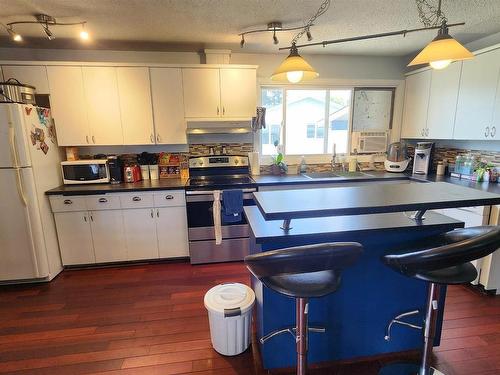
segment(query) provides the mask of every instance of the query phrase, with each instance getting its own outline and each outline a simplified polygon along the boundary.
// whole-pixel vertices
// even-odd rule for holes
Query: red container
[[[132,183],[136,182],[141,181],[141,171],[139,166],[135,165],[136,166],[128,166],[124,167],[124,178],[125,182],[132,182]]]

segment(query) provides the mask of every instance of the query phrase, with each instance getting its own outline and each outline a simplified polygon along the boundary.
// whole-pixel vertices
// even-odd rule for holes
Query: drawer
[[[134,208],[150,208],[154,207],[153,193],[127,193],[120,196],[121,207],[125,209]]]
[[[169,191],[163,191],[154,193],[154,203],[155,207],[162,207],[181,206],[185,206],[185,193],[182,189],[181,191],[177,190],[173,190]]]
[[[94,195],[85,197],[87,209],[91,211],[104,210],[121,209],[120,201],[119,196],[111,194],[104,195]]]
[[[79,196],[69,196],[55,195],[49,197],[50,204],[52,209],[52,212],[56,213],[57,212],[85,211],[87,209],[86,206],[85,197]]]

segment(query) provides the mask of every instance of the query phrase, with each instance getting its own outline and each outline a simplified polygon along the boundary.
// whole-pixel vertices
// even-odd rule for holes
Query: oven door
[[[213,212],[213,196],[212,192],[206,191],[186,191],[186,202],[189,237],[189,241],[211,240],[215,239],[214,231]],[[239,222],[226,223],[222,223],[222,239],[249,237],[249,232],[248,223],[243,214]],[[252,193],[257,189],[243,189],[244,206],[255,205]]]

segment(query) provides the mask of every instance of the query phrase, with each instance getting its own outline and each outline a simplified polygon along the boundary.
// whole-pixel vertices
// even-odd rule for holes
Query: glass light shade
[[[305,59],[298,55],[297,50],[292,47],[290,54],[280,65],[275,71],[271,77],[272,81],[287,81],[292,83],[296,83],[302,80],[310,80],[318,77],[319,75]]]
[[[83,30],[82,30],[79,35],[81,39],[86,41],[87,40],[89,39],[89,33],[87,31]]]
[[[453,38],[447,34],[445,35],[439,35],[420,52],[408,65],[409,66],[424,64],[429,64],[436,69],[442,69],[449,65],[453,61],[470,59],[474,57],[474,55]]]

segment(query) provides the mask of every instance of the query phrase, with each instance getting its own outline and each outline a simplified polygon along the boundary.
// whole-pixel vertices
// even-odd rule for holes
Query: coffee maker
[[[425,175],[428,174],[431,159],[433,144],[432,142],[418,142],[415,149],[415,153],[413,167],[413,174]]]
[[[112,155],[107,157],[110,176],[110,180],[111,184],[117,184],[123,182],[124,178],[123,177],[123,162],[119,156]]]

